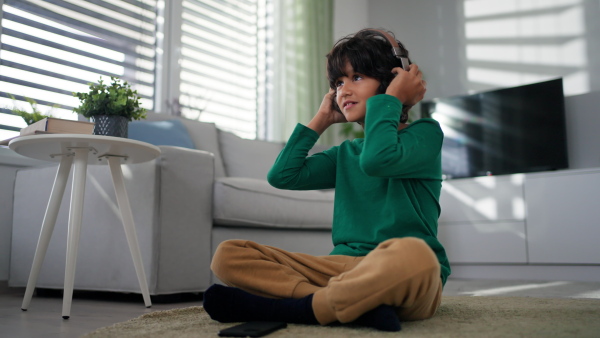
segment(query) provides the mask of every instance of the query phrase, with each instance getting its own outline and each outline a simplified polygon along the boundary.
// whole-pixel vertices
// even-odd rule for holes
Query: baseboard
[[[8,284],[8,280],[0,280],[0,294],[6,294],[11,292],[11,288],[9,288]]]
[[[463,279],[485,279],[508,280],[537,280],[560,281],[600,282],[600,265],[524,265],[485,265],[463,264],[451,264],[452,273],[450,278]]]

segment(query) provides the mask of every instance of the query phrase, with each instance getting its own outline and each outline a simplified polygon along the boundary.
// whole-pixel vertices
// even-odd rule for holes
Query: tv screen
[[[444,132],[444,140],[442,148],[442,170],[446,178],[456,178],[534,172],[568,168],[563,86],[562,78],[538,83],[468,95],[430,100],[421,102],[421,113],[423,117],[432,117],[440,123]]]

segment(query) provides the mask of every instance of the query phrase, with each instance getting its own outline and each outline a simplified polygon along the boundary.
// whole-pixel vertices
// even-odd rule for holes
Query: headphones
[[[382,37],[389,42],[392,47],[392,52],[395,57],[400,60],[402,68],[406,71],[408,71],[410,62],[409,62],[406,49],[400,47],[395,39],[388,33],[382,30],[376,29],[365,29],[358,32],[369,32],[374,33]]]
[[[392,53],[395,58],[400,60],[401,66],[405,71],[409,71],[410,62],[408,58],[408,52],[403,46],[401,47],[395,39],[387,32],[383,30],[377,29],[364,29],[355,34],[366,33],[370,33],[378,36],[389,42],[392,48]],[[408,110],[412,106],[403,106],[403,109],[400,122],[405,123],[408,117]],[[338,113],[342,113],[336,101],[336,95],[332,95],[332,105]]]

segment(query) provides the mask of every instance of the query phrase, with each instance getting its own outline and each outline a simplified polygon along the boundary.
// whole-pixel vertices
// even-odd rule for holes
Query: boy
[[[332,233],[334,248],[330,255],[317,257],[300,253],[294,253],[244,240],[232,240],[221,243],[215,254],[211,267],[216,276],[230,286],[213,285],[205,292],[204,307],[213,319],[225,322],[262,320],[309,324],[352,323],[387,331],[400,331],[400,320],[414,320],[431,318],[440,304],[442,287],[451,271],[444,249],[436,238],[441,184],[441,147],[443,135],[438,123],[430,119],[421,119],[407,126],[407,108],[422,100],[426,89],[421,73],[413,63],[407,72],[400,67],[400,61],[392,53],[390,44],[378,30],[362,30],[353,36],[344,38],[336,43],[326,60],[331,90],[326,94],[316,115],[306,127],[299,123],[267,176],[273,186],[283,189],[336,189]],[[357,122],[365,129],[365,138],[346,142],[310,157],[306,155],[323,132],[333,123]],[[408,59],[408,52],[401,47],[403,53]]]

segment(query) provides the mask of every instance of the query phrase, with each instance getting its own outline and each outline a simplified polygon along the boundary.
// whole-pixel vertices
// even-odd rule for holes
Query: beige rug
[[[600,300],[592,299],[559,299],[503,297],[479,297],[458,296],[444,298],[437,314],[431,319],[423,321],[402,323],[402,331],[394,333],[387,333],[365,328],[339,326],[335,327],[326,327],[303,325],[288,325],[288,328],[272,333],[267,337],[377,337],[391,336],[416,337],[600,337]],[[217,331],[235,324],[222,324],[212,320],[201,306],[153,312],[134,319],[96,330],[85,337],[217,337]]]

